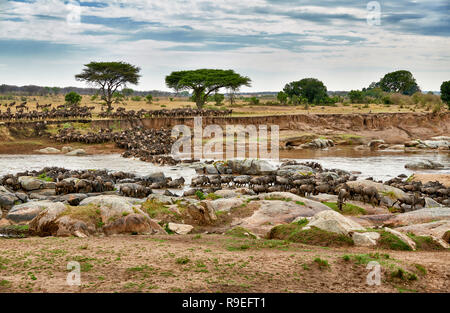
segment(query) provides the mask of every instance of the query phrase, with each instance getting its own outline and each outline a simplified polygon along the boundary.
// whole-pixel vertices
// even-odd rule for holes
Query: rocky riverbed
[[[65,274],[57,269],[41,271],[26,268],[37,280],[25,286],[18,272],[12,272],[11,262],[17,262],[9,252],[21,257],[33,245],[45,259],[62,266],[69,260],[78,260],[85,269],[82,291],[144,290],[167,291],[274,291],[272,272],[284,277],[285,284],[278,291],[339,291],[338,285],[356,291],[392,292],[405,290],[448,291],[448,252],[450,240],[450,208],[448,204],[450,187],[437,183],[419,183],[404,174],[384,182],[360,177],[359,173],[338,169],[327,169],[317,162],[288,161],[277,163],[260,160],[235,160],[186,164],[165,168],[130,159],[127,167],[112,170],[68,169],[61,167],[36,168],[4,175],[0,179],[0,241],[0,264],[5,278],[0,290],[71,291],[62,281]],[[383,264],[383,285],[370,291],[365,283],[365,266],[371,260]],[[221,265],[236,263],[250,276],[261,270],[270,276],[247,278],[230,271],[233,282],[221,280]],[[190,284],[176,282],[186,271],[196,273]],[[136,167],[132,173],[125,169],[132,167],[133,162],[145,164],[145,172]],[[309,284],[296,284],[293,278],[301,274]],[[115,255],[111,259],[94,247],[103,247]],[[148,272],[153,278],[143,284],[140,275]],[[45,270],[38,256],[29,261]],[[124,269],[113,270],[117,277],[110,276],[110,264]],[[51,252],[47,255],[49,238],[61,238],[51,243]],[[269,266],[274,258],[278,260],[276,269]],[[153,257],[147,254],[150,244]],[[137,246],[142,253],[132,252]],[[72,252],[74,244],[80,249]],[[324,281],[321,287],[316,281]],[[419,256],[413,251],[421,251]]]

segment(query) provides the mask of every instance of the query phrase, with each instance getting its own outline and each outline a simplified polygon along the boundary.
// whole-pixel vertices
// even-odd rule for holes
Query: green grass
[[[69,216],[70,218],[80,220],[89,223],[91,223],[97,226],[102,222],[101,216],[101,212],[98,206],[93,204],[89,204],[84,206],[74,206],[66,205],[66,209],[58,216],[60,217],[65,216]]]
[[[343,206],[342,211],[339,210],[338,205],[337,203],[333,202],[323,202],[323,203],[335,211],[340,213],[344,215],[363,215],[367,214],[366,210],[358,206],[352,204],[346,203]]]
[[[430,251],[434,251],[445,250],[445,248],[443,247],[429,236],[417,236],[411,233],[406,234],[416,243],[416,246],[417,250]]]
[[[314,261],[319,267],[321,270],[324,269],[329,268],[330,266],[328,261],[326,260],[324,260],[320,258],[315,258]]]
[[[372,231],[377,232],[380,234],[380,238],[377,243],[377,247],[393,250],[407,251],[411,251],[412,250],[409,245],[408,245],[399,238],[396,236],[390,233],[383,230],[372,229],[374,230],[369,230]]]
[[[5,288],[11,287],[11,282],[7,280],[3,279],[4,280],[0,280],[0,287],[7,287]]]
[[[37,178],[44,181],[49,182],[53,182],[53,178],[49,177],[47,177],[46,173],[42,173],[44,174],[39,175]]]
[[[179,264],[184,265],[190,262],[191,260],[187,257],[181,257],[176,259],[176,263]]]
[[[420,272],[421,275],[425,276],[427,274],[427,270],[426,269],[423,265],[419,264],[415,264],[416,269]]]
[[[150,199],[148,200],[142,204],[142,209],[152,218],[158,218],[169,215],[173,217],[178,220],[182,217],[178,214],[174,212],[169,210],[167,206],[163,203],[155,199]]]
[[[206,197],[202,191],[198,190],[195,192],[196,197],[200,200],[205,200],[206,198]]]
[[[300,201],[298,201],[294,202],[298,205],[306,206],[305,205],[305,203]]]
[[[235,237],[246,238],[256,239],[257,237],[248,230],[242,227],[234,227],[233,229],[229,230],[225,233],[226,235]]]
[[[276,239],[312,245],[323,246],[351,246],[354,244],[352,239],[350,237],[340,234],[325,231],[315,227],[305,230],[303,228],[306,224],[300,224],[295,223],[291,224],[280,225],[272,228],[268,235],[269,239]]]
[[[414,281],[418,279],[416,275],[401,268],[397,268],[396,270],[392,271],[390,275],[392,279],[393,278],[394,278],[406,281]]]
[[[211,200],[216,200],[222,198],[221,196],[217,195],[214,193],[209,193],[206,197],[206,199]]]

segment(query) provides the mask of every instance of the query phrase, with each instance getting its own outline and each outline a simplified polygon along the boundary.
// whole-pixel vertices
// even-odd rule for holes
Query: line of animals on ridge
[[[89,107],[85,106],[76,106],[68,107],[64,105],[60,105],[53,109],[51,104],[41,105],[37,103],[34,110],[30,111],[31,110],[26,101],[16,105],[15,101],[4,105],[8,108],[3,113],[0,105],[0,120],[44,120],[49,119],[78,118],[91,119],[93,115],[94,106]],[[216,110],[210,109],[182,108],[174,109],[147,110],[143,109],[138,111],[132,110],[127,111],[124,107],[119,107],[114,111],[104,111],[98,114],[99,118],[141,119],[144,118],[159,118],[163,117],[170,118],[180,118],[196,116],[213,117],[221,117],[233,114],[231,109]],[[13,113],[10,108],[15,106],[16,111]]]

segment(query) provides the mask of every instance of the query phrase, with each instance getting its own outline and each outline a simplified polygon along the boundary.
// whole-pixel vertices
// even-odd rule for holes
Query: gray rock
[[[441,244],[444,248],[448,248],[448,244],[444,241],[445,237],[445,233],[450,230],[450,220],[443,220],[439,221],[421,224],[417,224],[396,228],[396,230],[406,234],[411,233],[418,236],[429,236],[431,237]]]
[[[42,180],[40,180],[37,178],[29,176],[22,176],[18,178],[18,181],[21,185],[24,190],[30,191],[40,189],[44,184]]]
[[[205,169],[207,174],[212,175],[218,174],[219,173],[215,166],[213,165],[207,165]]]
[[[88,196],[85,194],[68,194],[60,197],[61,201],[66,202],[70,205],[75,206],[79,205],[81,201],[87,198]]]
[[[401,189],[379,183],[373,181],[365,180],[359,180],[355,181],[350,181],[346,183],[350,187],[364,187],[362,188],[369,187],[375,187],[380,195],[382,196],[384,195],[391,194],[397,198],[403,198],[407,196],[407,194],[402,190]]]
[[[440,207],[438,208],[426,208],[410,212],[400,214],[393,216],[389,219],[384,222],[386,226],[392,226],[396,227],[405,226],[443,220],[450,220],[450,207]]]
[[[219,196],[223,198],[233,198],[237,197],[237,193],[235,191],[231,190],[219,190],[214,192],[217,196]]]
[[[9,220],[16,223],[24,222],[28,222],[34,219],[39,213],[48,208],[59,208],[65,209],[65,205],[61,202],[41,201],[33,201],[35,202],[30,202],[14,206],[8,213],[6,217]]]
[[[51,147],[49,147],[42,149],[36,151],[43,154],[57,154],[61,153],[61,151],[55,148]]]
[[[63,148],[62,146],[61,152],[65,154],[66,154],[74,150],[75,149],[70,146],[64,146]]]
[[[431,198],[425,197],[425,208],[430,208],[441,207],[443,206]]]
[[[147,181],[147,182],[154,183],[158,183],[165,182],[166,180],[166,178],[163,172],[156,172],[143,177],[143,179]]]
[[[83,149],[78,149],[71,151],[67,153],[66,154],[66,155],[71,156],[83,156],[87,154],[85,150]]]
[[[433,160],[424,160],[422,161],[405,164],[405,168],[412,169],[439,169],[444,168],[444,165],[440,163],[432,161]]]
[[[332,210],[327,210],[318,213],[310,219],[308,225],[303,229],[309,229],[313,226],[326,231],[346,235],[348,235],[352,232],[359,230],[366,230],[360,224],[354,221],[349,219],[337,212]]]
[[[184,224],[168,223],[168,229],[172,231],[177,234],[181,235],[185,235],[190,233],[194,227],[191,225]]]
[[[0,192],[0,209],[8,210],[12,208],[16,203],[19,199],[15,194],[8,192]]]
[[[380,234],[376,232],[367,232],[363,233],[355,232],[352,234],[352,238],[354,242],[355,246],[366,246],[368,247],[377,245],[377,241],[380,237]]]
[[[240,199],[236,198],[231,198],[233,199],[218,199],[210,201],[205,201],[208,207],[212,209],[216,212],[222,211],[221,212],[225,211],[227,212],[231,210],[232,209],[237,208],[243,205],[244,201]]]

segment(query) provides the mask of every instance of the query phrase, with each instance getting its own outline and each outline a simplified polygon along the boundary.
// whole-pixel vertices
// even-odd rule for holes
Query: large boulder
[[[401,214],[395,215],[385,221],[383,225],[396,227],[405,226],[416,224],[428,223],[430,222],[444,220],[450,220],[450,207],[440,207],[436,208],[426,208]]]
[[[102,218],[104,221],[108,221],[124,215],[131,214],[136,212],[143,213],[140,209],[140,205],[136,204],[136,199],[132,198],[123,197],[114,195],[101,195],[87,198],[81,201],[79,205],[82,206],[90,205],[94,205],[98,206],[101,211]]]
[[[440,163],[432,161],[433,160],[424,160],[422,161],[407,163],[405,166],[405,168],[416,170],[419,169],[428,169],[426,170],[433,169],[439,169],[444,168],[444,165]]]
[[[386,195],[390,197],[395,197],[396,199],[401,198],[407,197],[407,193],[400,189],[380,183],[375,182],[370,180],[358,180],[356,181],[350,181],[346,182],[347,185],[352,188],[362,187],[363,188],[369,187],[373,187],[377,189],[378,192],[381,196]]]
[[[173,232],[180,235],[185,235],[190,233],[194,227],[191,225],[184,224],[168,223],[168,229]]]
[[[37,190],[43,187],[44,183],[43,181],[35,177],[27,176],[22,176],[18,178],[18,181],[23,189],[28,191]]]
[[[0,186],[0,209],[9,210],[16,204],[19,199],[14,193],[10,192],[5,188],[2,186]]]
[[[300,148],[305,149],[323,149],[334,146],[334,142],[332,140],[328,139],[324,139],[318,138],[319,139],[315,139],[308,143],[300,145]]]
[[[71,156],[83,156],[87,154],[85,150],[83,149],[76,149],[67,153],[66,154],[66,155]]]
[[[284,200],[268,200],[252,201],[252,205],[258,207],[251,216],[243,219],[235,224],[253,231],[259,234],[263,234],[270,230],[274,226],[280,224],[290,223],[299,218],[312,217],[317,213],[323,211],[330,210],[330,208],[322,204],[322,203],[299,197],[289,193],[284,193],[291,197],[291,200],[286,201]]]
[[[353,232],[352,237],[355,246],[364,246],[368,247],[377,245],[377,241],[380,237],[380,234],[376,232],[366,232],[362,233],[358,232]]]
[[[14,206],[8,213],[6,217],[9,220],[16,223],[30,222],[32,220],[39,214],[44,210],[49,209],[64,209],[65,205],[60,202],[53,202],[45,200],[41,201],[30,202]]]
[[[205,202],[208,207],[216,212],[230,211],[232,209],[237,208],[243,205],[244,201],[241,199],[236,198],[233,198],[229,199],[220,199],[209,201],[205,201]]]
[[[159,224],[152,220],[147,216],[140,214],[131,214],[122,217],[107,225],[103,227],[103,231],[104,231],[106,235],[123,234],[167,234],[166,232]]]
[[[366,230],[361,225],[349,219],[337,212],[332,210],[326,210],[318,213],[311,218],[308,224],[304,229],[308,229],[314,226],[318,228],[326,231],[340,234],[347,235],[355,231],[362,230]]]
[[[298,164],[296,165],[287,165],[280,167],[281,168],[277,171],[277,175],[282,176],[288,175],[291,174],[295,174],[299,173],[305,175],[309,175],[314,173],[314,170],[310,167],[303,165]]]
[[[39,153],[46,154],[57,154],[61,153],[61,151],[55,148],[51,147],[46,147],[48,148],[44,148],[36,151]]]
[[[233,174],[250,175],[265,175],[273,173],[278,169],[274,165],[265,160],[244,159],[246,160],[227,160],[227,166],[231,169]]]
[[[418,236],[429,236],[443,240],[445,239],[445,234],[450,231],[450,220],[443,220],[427,223],[417,224],[396,228],[396,230],[405,233],[412,233]]]
[[[233,198],[237,197],[237,193],[235,191],[231,190],[219,190],[214,192],[217,196],[219,196],[223,198]]]
[[[207,206],[205,202],[201,203],[196,204],[194,203],[189,205],[187,210],[189,214],[192,218],[194,220],[200,225],[211,225],[214,221],[218,220],[214,210],[211,207]]]
[[[150,174],[143,177],[144,180],[150,183],[162,183],[166,181],[166,178],[163,172],[156,172],[151,174]]]

